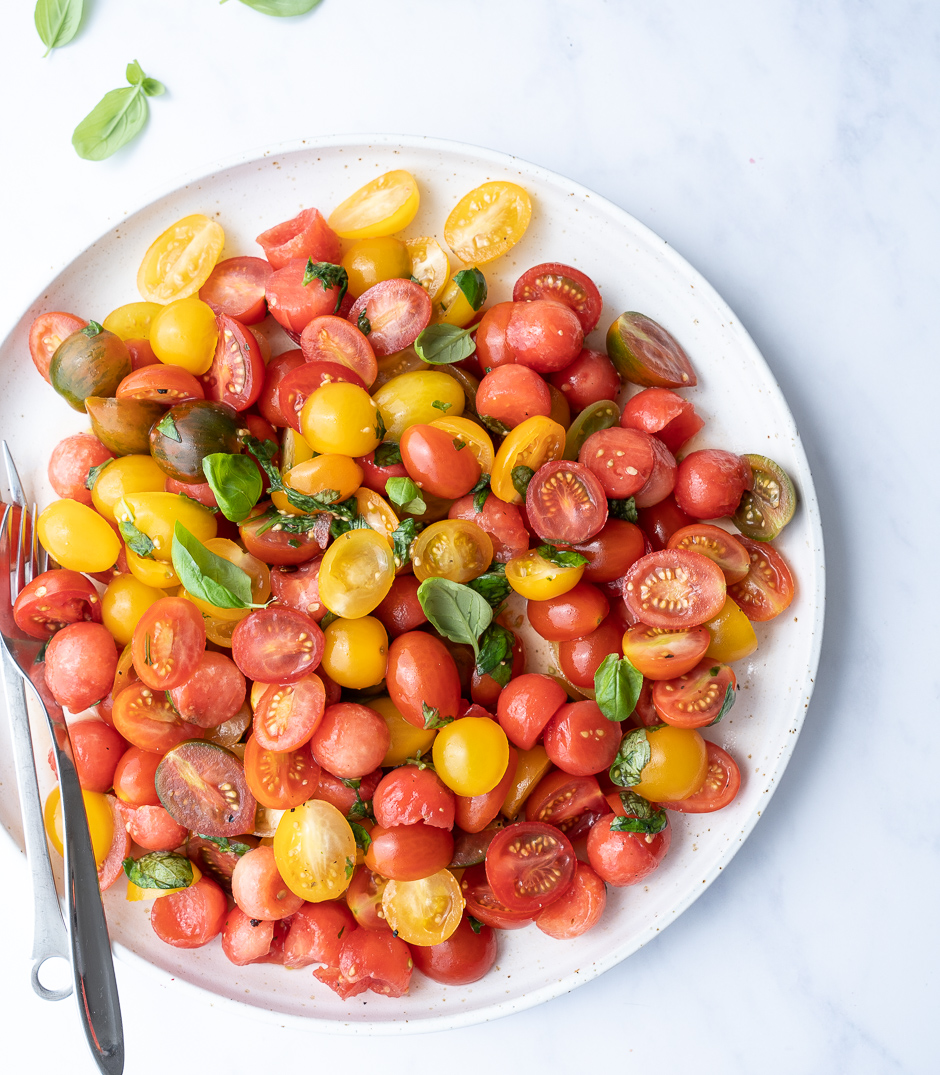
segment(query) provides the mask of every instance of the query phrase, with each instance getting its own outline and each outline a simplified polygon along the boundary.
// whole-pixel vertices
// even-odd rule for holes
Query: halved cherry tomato
[[[378,282],[356,300],[346,318],[353,326],[357,326],[361,314],[365,314],[370,326],[370,330],[367,341],[377,356],[385,356],[409,347],[428,324],[432,313],[432,305],[427,293],[422,286],[409,280],[391,279]]]
[[[706,627],[700,626],[679,630],[650,627],[642,623],[627,629],[622,640],[622,652],[647,679],[658,680],[670,680],[691,671],[703,657],[711,642],[711,636]]]
[[[132,745],[143,751],[162,754],[186,740],[197,738],[205,733],[196,725],[183,721],[164,692],[155,691],[142,682],[133,682],[114,696],[112,718],[115,729]]]
[[[311,320],[305,327],[301,335],[301,349],[307,362],[330,363],[346,367],[355,372],[365,388],[375,381],[378,370],[374,351],[369,339],[361,332],[357,326],[344,318],[333,315],[322,315]]]
[[[218,223],[201,214],[194,214],[176,221],[152,243],[145,254],[137,274],[137,288],[145,301],[166,304],[194,295],[208,279],[224,246],[224,231]]]
[[[216,744],[202,741],[191,741],[180,744],[167,752],[157,770],[155,780],[157,792],[163,806],[178,823],[195,832],[210,836],[231,837],[250,831],[254,826],[256,803],[245,778],[242,762],[233,752]]]
[[[525,821],[512,824],[497,833],[487,851],[485,863],[486,876],[496,898],[508,908],[530,914],[536,913],[564,894],[574,878],[576,858],[571,844],[559,829],[542,823]]]
[[[599,816],[607,812],[608,806],[596,778],[592,774],[576,775],[560,770],[552,770],[536,785],[526,802],[526,820],[540,822],[558,827],[563,831],[570,829],[573,822],[584,814]]]
[[[601,624],[610,611],[609,602],[601,590],[587,582],[581,581],[564,595],[544,601],[530,601],[527,605],[527,615],[534,630],[545,639],[552,641],[564,641],[587,635]]]
[[[41,314],[32,322],[29,333],[29,351],[33,362],[42,377],[51,384],[49,368],[53,355],[64,340],[87,326],[87,321],[73,314],[56,311]]]
[[[505,772],[497,785],[490,791],[479,795],[467,796],[457,795],[455,803],[455,823],[465,833],[486,835],[484,831],[496,820],[505,801],[515,778],[518,761],[518,752],[510,745],[508,753],[508,761]],[[488,843],[483,848],[483,854]]]
[[[262,845],[247,852],[240,857],[233,872],[231,881],[233,897],[238,907],[252,918],[268,921],[278,921],[299,911],[305,901],[287,888],[278,870],[273,849],[269,846]]]
[[[448,510],[448,519],[463,519],[474,523],[489,535],[493,546],[493,559],[503,564],[525,552],[529,546],[529,534],[525,527],[520,509],[515,505],[507,503],[496,496],[487,496],[481,512],[476,510],[475,497],[469,495],[455,501]]]
[[[762,622],[772,619],[787,609],[792,601],[795,591],[792,575],[784,558],[769,542],[751,540],[740,536],[739,541],[747,549],[750,559],[748,575],[742,580],[729,587],[729,594],[751,621]]]
[[[730,667],[705,657],[690,671],[674,678],[655,682],[652,691],[653,704],[661,719],[666,723],[678,728],[702,728],[717,722],[733,703],[735,695],[736,677]]]
[[[487,420],[498,422],[508,430],[537,415],[548,417],[552,409],[552,400],[548,385],[538,373],[524,365],[508,364],[497,368],[484,375],[477,391],[475,406],[477,412]]]
[[[411,259],[411,274],[427,291],[432,302],[439,299],[450,274],[450,268],[447,256],[437,240],[430,236],[404,240],[405,246]]]
[[[663,801],[659,804],[666,809],[686,813],[703,813],[712,812],[728,805],[737,795],[741,782],[741,771],[734,758],[722,748],[707,740],[706,745],[707,752],[708,770],[704,783],[699,791],[686,799],[675,801]]]
[[[163,755],[147,751],[133,745],[128,747],[119,760],[113,775],[113,784],[115,795],[122,801],[134,806],[159,805],[159,798],[156,792],[154,779],[157,768]]]
[[[267,260],[275,270],[283,268],[293,259],[303,258],[305,262],[310,257],[316,262],[338,263],[340,255],[340,245],[337,235],[316,208],[307,208],[292,219],[270,228],[257,237],[257,242],[263,247]]]
[[[267,808],[285,810],[297,806],[309,799],[316,790],[321,767],[311,758],[308,750],[280,751],[267,750],[260,746],[255,736],[250,736],[245,745],[244,768],[249,788],[257,801]]]
[[[538,299],[551,299],[569,306],[578,317],[585,335],[592,331],[599,321],[602,305],[602,299],[596,286],[588,276],[573,267],[558,263],[543,263],[530,268],[517,281],[513,290],[513,301],[530,301]]]
[[[303,564],[318,554],[329,539],[329,516],[324,514],[322,530],[315,529],[298,534],[283,530],[278,526],[277,519],[265,518],[265,513],[273,507],[268,501],[257,506],[250,518],[239,526],[239,535],[248,552],[265,563],[278,566]]]
[[[589,863],[578,861],[573,883],[566,893],[537,916],[536,925],[544,933],[556,939],[573,939],[588,931],[600,920],[606,905],[606,888],[604,882]]]
[[[340,382],[352,384],[364,389],[365,385],[355,370],[335,362],[303,362],[298,367],[287,372],[280,381],[278,389],[278,403],[280,411],[289,425],[297,431],[301,431],[301,412],[306,401],[315,391],[324,385]]]
[[[341,238],[356,239],[393,235],[408,226],[417,212],[419,204],[419,194],[417,184],[413,176],[405,170],[392,170],[369,182],[346,199],[330,214],[329,225]]]
[[[106,697],[110,689],[117,666],[118,656],[114,641],[109,631],[102,624],[93,622],[75,622],[61,628],[49,641],[45,655],[45,682],[58,703],[77,713]]]
[[[413,424],[402,435],[400,445],[403,464],[407,473],[420,487],[433,495],[450,500],[467,495],[479,479],[481,471],[480,464],[466,442],[444,430],[429,425]]]
[[[585,700],[561,705],[543,730],[543,743],[550,759],[559,769],[576,776],[593,775],[609,768],[617,755],[620,744],[620,724],[605,717],[595,701]]]
[[[491,490],[497,497],[508,503],[520,504],[523,498],[513,484],[512,473],[515,468],[524,466],[536,471],[550,461],[560,459],[565,445],[565,429],[548,417],[534,416],[514,428],[506,437],[496,454],[491,477]]]
[[[289,426],[290,422],[280,407],[279,386],[288,373],[304,364],[303,352],[299,348],[281,353],[272,359],[267,366],[263,388],[257,402],[260,413],[273,427],[282,428]]]
[[[89,433],[79,433],[66,437],[57,444],[50,457],[48,467],[49,480],[59,497],[75,499],[88,506],[92,505],[92,496],[87,484],[90,470],[114,458],[113,454],[97,437]]]
[[[206,634],[201,613],[189,602],[181,598],[166,597],[156,602],[147,609],[134,630],[132,649],[135,670],[142,681],[153,690],[165,691],[182,685],[195,673],[205,649]]]
[[[675,453],[705,425],[704,420],[696,414],[693,404],[667,388],[651,387],[636,394],[625,404],[621,419],[621,426],[644,431],[655,436],[664,443],[671,452]]]
[[[580,638],[558,643],[558,655],[560,670],[565,677],[576,686],[593,688],[596,670],[607,655],[618,650],[623,628],[613,613],[594,631]]]
[[[711,560],[697,553],[681,550],[665,550],[641,557],[625,575],[623,595],[626,604],[637,620],[655,627],[678,628],[697,626],[720,612],[726,597],[725,579],[719,567]]]
[[[115,393],[118,399],[144,400],[171,405],[184,400],[205,398],[203,387],[194,375],[178,366],[160,364],[146,366],[131,373],[120,382]]]
[[[253,611],[238,623],[232,635],[232,657],[239,669],[250,679],[272,684],[296,683],[318,666],[323,652],[324,641],[321,629],[310,617],[291,609],[273,607]],[[276,745],[266,746],[266,749],[279,749]]]
[[[284,753],[296,750],[308,742],[323,719],[325,706],[325,692],[321,679],[314,674],[308,674],[299,679],[286,683],[274,683],[267,687],[255,708],[253,722],[254,738],[263,750]]]
[[[666,547],[670,549],[683,549],[700,553],[712,560],[721,568],[728,585],[740,581],[746,577],[749,567],[749,556],[741,541],[721,528],[707,523],[696,523],[680,528],[670,536]]]
[[[513,590],[529,600],[547,600],[563,594],[572,589],[580,580],[584,570],[583,566],[561,567],[542,557],[537,551],[533,549],[510,560],[506,565],[506,578]]]
[[[84,575],[78,572],[64,569],[55,569],[41,573],[21,590],[14,604],[14,619],[18,628],[32,638],[49,639],[65,625],[85,621],[100,623],[102,619],[101,602],[97,591]]]
[[[511,679],[498,698],[497,709],[498,719],[511,742],[525,751],[534,746],[545,726],[554,714],[568,699],[563,687],[551,677],[538,673],[527,673]]]
[[[324,967],[313,972],[316,978],[336,991],[343,1000],[368,990],[390,997],[399,997],[408,992],[413,965],[408,944],[391,933],[363,930],[354,930],[344,935],[340,952],[338,967]]]
[[[201,379],[207,398],[225,403],[238,411],[243,411],[254,404],[261,394],[266,374],[265,366],[256,337],[240,322],[226,314],[218,314],[217,319],[219,333],[217,345],[211,366]]]
[[[744,492],[752,483],[752,473],[750,465],[742,456],[724,450],[704,449],[686,455],[679,465],[675,483],[674,494],[678,507],[695,519],[713,519],[732,515],[737,508]]]
[[[509,930],[523,928],[533,921],[533,914],[525,911],[514,910],[498,899],[494,893],[485,871],[485,865],[481,864],[468,867],[461,880],[461,889],[467,903],[467,913],[491,928]]]
[[[265,288],[273,269],[272,264],[261,258],[240,256],[227,259],[218,263],[199,292],[200,299],[212,308],[215,313],[237,319],[242,325],[252,325],[263,321],[267,313],[265,298]]]
[[[472,190],[461,199],[448,216],[444,228],[445,239],[453,252],[463,262],[475,265],[485,264],[503,255],[523,237],[531,218],[531,201],[526,191],[516,184],[504,181],[489,181]]]
[[[557,460],[545,464],[536,471],[529,482],[526,497],[526,509],[529,521],[535,532],[547,542],[570,544],[586,541],[599,532],[607,521],[608,509],[605,492],[595,475],[584,465],[566,460]]]

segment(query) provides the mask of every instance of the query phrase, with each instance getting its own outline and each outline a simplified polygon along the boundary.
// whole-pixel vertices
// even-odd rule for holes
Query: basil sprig
[[[191,595],[219,608],[234,608],[239,609],[257,607],[252,604],[251,579],[245,571],[209,550],[178,521],[175,525],[171,554],[173,566],[185,590]]]
[[[626,656],[618,659],[617,654],[609,654],[601,663],[595,673],[594,681],[595,689],[595,700],[605,717],[613,721],[623,721],[633,713],[642,687],[643,677]]]
[[[426,702],[422,702],[422,714],[424,722],[424,727],[426,730],[443,728],[448,724],[453,722],[453,717],[442,717],[438,708],[428,706]]]
[[[108,92],[74,130],[72,138],[73,147],[81,158],[96,161],[105,159],[129,142],[143,129],[149,114],[148,97],[161,95],[166,91],[162,83],[146,76],[136,60],[127,66],[126,77],[130,85]]]
[[[427,505],[421,495],[421,491],[413,480],[407,477],[391,477],[386,482],[386,491],[390,499],[395,505],[412,514],[421,514],[426,511]]]
[[[240,0],[244,4],[261,13],[278,17],[290,17],[306,14],[318,6],[321,0]]]
[[[481,271],[476,267],[458,271],[453,279],[474,312],[478,311],[486,301],[487,295],[487,283]]]
[[[347,819],[355,839],[356,846],[364,852],[368,851],[372,841],[369,831],[363,826],[352,820]]]
[[[500,420],[488,415],[480,414],[479,419],[490,431],[499,436],[505,436],[512,430]]]
[[[204,457],[202,465],[206,480],[213,492],[223,515],[232,522],[240,522],[247,517],[262,495],[263,483],[256,464],[248,456],[223,453],[214,453]]]
[[[242,856],[252,849],[250,845],[224,837],[209,836],[209,835],[197,833],[198,838],[212,843],[223,853],[234,853],[238,858]]]
[[[465,329],[446,323],[437,323],[429,326],[422,331],[414,342],[414,349],[419,358],[429,364],[452,364],[467,358],[475,351],[476,346],[472,336],[477,326]]]
[[[610,826],[611,831],[631,832],[646,835],[655,835],[664,829],[668,822],[666,811],[656,804],[650,802],[641,796],[629,790],[622,790],[619,795],[624,808],[627,812],[626,816],[617,816]]]
[[[149,853],[136,860],[130,857],[123,860],[123,868],[129,880],[140,888],[164,890],[190,887],[193,882],[194,875],[191,861],[186,857],[174,852],[159,851]]]
[[[537,552],[539,556],[557,566],[561,567],[570,568],[583,566],[589,563],[588,558],[583,555],[572,550],[564,550],[550,544],[542,544],[537,547]]]
[[[43,43],[47,48],[44,58],[55,49],[63,46],[73,39],[80,27],[83,14],[83,0],[38,0],[34,13],[34,20],[37,31]]]
[[[156,424],[155,429],[164,436],[178,443],[182,443],[182,438],[172,414],[169,410]]]
[[[91,319],[88,324],[79,331],[87,337],[91,339],[98,335],[104,330],[103,325]]]
[[[422,528],[421,524],[411,518],[402,520],[397,528],[391,535],[394,559],[397,568],[411,562],[411,547],[418,533]]]
[[[371,333],[371,323],[366,313],[364,308],[359,314],[357,320],[357,327],[365,336],[369,336]]]
[[[629,787],[641,783],[643,769],[651,759],[651,749],[645,728],[632,729],[623,737],[615,759],[609,771],[610,781],[621,787]]]
[[[339,310],[348,287],[348,276],[344,267],[328,262],[314,262],[312,258],[308,258],[302,282],[303,286],[308,286],[315,278],[321,282],[323,290],[326,291],[335,286],[339,288],[334,313]]]

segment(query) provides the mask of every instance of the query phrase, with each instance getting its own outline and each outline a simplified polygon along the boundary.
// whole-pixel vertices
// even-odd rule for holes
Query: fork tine
[[[26,508],[26,500],[20,479],[7,443],[4,439],[1,443],[9,489],[11,503],[17,505],[22,508]]]

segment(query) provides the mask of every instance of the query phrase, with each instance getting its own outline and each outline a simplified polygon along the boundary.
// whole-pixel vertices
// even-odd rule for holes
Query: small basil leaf
[[[255,462],[247,456],[222,453],[214,453],[204,457],[202,466],[207,481],[215,496],[223,515],[232,522],[240,522],[246,518],[257,503],[263,493],[263,483]]]
[[[164,436],[178,443],[182,443],[182,437],[175,423],[172,413],[168,411],[156,424],[155,429]]]
[[[483,508],[490,493],[490,485],[491,479],[489,474],[482,474],[479,480],[470,492],[473,496],[473,506],[476,513],[482,512]]]
[[[487,283],[481,271],[477,267],[458,271],[454,277],[454,282],[461,291],[474,312],[478,311],[486,301],[487,295]]]
[[[589,563],[588,558],[572,550],[562,550],[551,544],[544,544],[537,547],[538,555],[557,566],[569,568],[583,566]]]
[[[454,718],[448,717],[441,717],[439,709],[435,707],[429,707],[426,702],[422,702],[422,713],[424,720],[424,729],[436,729],[444,727],[448,724],[453,722]]]
[[[216,845],[221,852],[226,853],[234,853],[238,858],[242,856],[252,849],[250,845],[224,837],[217,837],[197,833],[198,838],[208,841]]]
[[[324,291],[328,290],[332,287],[338,287],[339,291],[337,296],[334,313],[338,311],[348,288],[348,276],[346,270],[342,266],[327,262],[314,262],[312,258],[308,259],[302,282],[303,286],[307,286],[315,279],[320,280]]]
[[[154,542],[131,521],[120,521],[119,528],[121,535],[128,547],[139,556],[145,558],[153,558]]]
[[[90,467],[86,478],[85,487],[88,491],[92,490],[97,479],[100,474],[114,459],[109,459],[96,466]]]
[[[499,420],[488,415],[479,415],[480,420],[490,431],[499,436],[505,436],[511,431],[509,427]]]
[[[378,440],[383,440],[387,432],[387,428],[380,409],[377,406],[376,411],[376,423],[374,427],[375,433]]]
[[[479,934],[484,924],[471,915],[467,915],[467,920],[472,930],[475,934]]]
[[[608,499],[608,514],[610,518],[620,519],[636,524],[638,520],[638,516],[634,498],[630,497],[623,499]]]
[[[72,135],[72,144],[79,156],[88,160],[104,160],[130,141],[143,129],[149,114],[147,95],[143,83],[149,81],[152,85],[159,85],[156,81],[143,78],[141,82],[108,92],[78,125]]]
[[[595,673],[594,682],[596,703],[606,718],[613,721],[623,721],[633,713],[642,688],[643,676],[633,665],[627,657],[618,658],[616,654],[609,654],[601,663]]]
[[[392,477],[386,481],[386,491],[390,499],[395,505],[412,514],[422,514],[426,509],[426,504],[421,495],[421,491],[412,479],[405,477]]]
[[[174,852],[159,851],[149,853],[136,860],[127,857],[122,864],[129,880],[140,888],[165,890],[189,887],[193,882],[194,875],[191,861],[186,857]]]
[[[470,587],[444,578],[431,576],[423,581],[417,591],[418,600],[429,621],[438,632],[454,642],[472,645],[476,659],[480,656],[478,640],[492,621],[493,611],[486,599]]]
[[[482,634],[479,641],[480,652],[476,664],[476,670],[479,675],[490,675],[502,688],[508,684],[512,675],[512,659],[515,637],[511,631],[496,623],[491,623]]]
[[[83,0],[38,0],[34,13],[34,22],[38,33],[47,50],[44,57],[49,55],[55,49],[63,46],[73,39],[80,27],[83,14]]]
[[[647,728],[633,729],[624,736],[614,761],[609,771],[610,779],[620,787],[629,787],[641,783],[643,769],[651,760],[651,749],[647,736]]]
[[[610,826],[610,831],[622,831],[648,835],[654,835],[664,829],[668,822],[666,811],[657,805],[652,803],[630,790],[622,790],[619,795],[624,808],[627,812],[627,816],[617,816]]]
[[[494,610],[500,607],[512,591],[510,586],[505,576],[505,565],[494,561],[489,567],[485,573],[470,581],[467,585],[486,599]]]
[[[171,554],[173,566],[185,590],[190,594],[218,608],[251,608],[251,579],[245,571],[209,550],[178,521],[175,525]]]
[[[317,7],[321,0],[241,0],[242,3],[264,14],[279,17],[291,17],[305,14]]]
[[[721,708],[719,712],[709,726],[713,725],[718,723],[733,706],[736,699],[734,686],[729,683],[725,695]]]
[[[400,568],[411,561],[411,547],[422,525],[413,519],[406,519],[401,521],[398,527],[392,533],[393,554],[396,566]]]
[[[162,95],[166,92],[164,84],[153,78],[145,77],[141,83],[141,87],[146,96],[158,96]]]
[[[388,467],[402,463],[402,458],[399,445],[396,441],[389,441],[381,443],[375,450],[374,455],[374,462],[377,467]]]
[[[80,332],[89,338],[93,338],[98,335],[103,331],[103,326],[92,319]]]
[[[512,468],[511,475],[512,484],[516,491],[521,497],[525,498],[528,486],[535,472],[534,469],[525,465],[520,465]]]
[[[453,404],[451,403],[446,403],[439,400],[432,401],[432,407],[441,411],[446,414],[447,411],[452,408]]]
[[[430,364],[451,364],[467,358],[475,351],[476,345],[470,334],[476,329],[464,329],[445,323],[437,323],[429,326],[423,330],[414,342],[414,349],[419,358]]]
[[[125,75],[127,80],[130,85],[135,86],[142,83],[146,77],[138,62],[135,60],[127,65]]]
[[[368,851],[372,841],[369,831],[363,826],[358,824],[352,819],[349,824],[355,838],[356,846],[364,852]]]
[[[343,534],[356,529],[371,529],[368,523],[362,516],[357,514],[354,519],[350,520],[339,518],[334,518],[330,525],[330,535],[334,540]]]
[[[247,451],[258,461],[268,478],[269,482],[268,492],[285,490],[280,473],[273,463],[278,448],[272,441],[262,441],[252,436],[242,437],[242,442]]]
[[[370,335],[371,331],[371,323],[366,313],[364,308],[357,317],[357,328],[366,336]]]

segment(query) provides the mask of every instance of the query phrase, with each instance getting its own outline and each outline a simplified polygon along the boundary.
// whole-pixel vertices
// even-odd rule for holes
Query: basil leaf
[[[432,401],[432,407],[439,410],[445,414],[454,404],[443,402],[439,400]]]
[[[470,337],[475,328],[465,329],[445,323],[438,323],[429,326],[422,331],[414,342],[414,349],[419,358],[430,364],[451,364],[469,357],[476,349],[475,341]]]
[[[374,456],[374,462],[377,467],[387,467],[403,463],[399,445],[396,441],[388,441],[382,443],[375,449]]]
[[[475,267],[457,272],[453,278],[454,282],[461,291],[474,312],[478,311],[486,301],[487,295],[487,283],[481,271]]]
[[[350,520],[339,518],[334,518],[330,526],[330,535],[334,540],[343,534],[356,529],[371,529],[370,525],[362,516],[357,514],[354,519]]]
[[[379,441],[383,440],[387,432],[387,428],[380,409],[376,406],[376,424],[374,427],[376,436]]]
[[[157,80],[146,77],[135,60],[127,69],[127,78],[132,85],[108,92],[78,125],[72,135],[72,145],[81,158],[89,160],[104,160],[134,138],[143,128],[150,113],[146,97],[160,95],[166,90]]]
[[[391,534],[395,565],[399,567],[409,563],[411,559],[411,547],[421,527],[415,519],[406,519],[401,521],[399,525]]]
[[[608,654],[596,670],[594,680],[596,703],[606,718],[613,721],[623,721],[633,713],[642,687],[643,677],[626,656],[618,659],[617,654]]]
[[[85,487],[88,491],[92,490],[97,479],[100,474],[114,459],[108,459],[98,465],[90,468],[85,483]]]
[[[353,821],[347,819],[351,829],[355,838],[356,846],[366,852],[371,845],[372,839],[367,829]]]
[[[729,683],[725,695],[721,708],[714,720],[710,722],[710,726],[718,723],[733,706],[736,699],[734,686]]]
[[[647,736],[647,728],[630,730],[623,738],[614,761],[609,771],[610,779],[620,787],[629,787],[640,783],[642,779],[642,770],[651,760],[651,749]]]
[[[480,414],[479,416],[480,420],[490,431],[499,436],[506,436],[511,430],[501,421],[488,415]]]
[[[486,599],[494,610],[500,607],[512,591],[510,586],[505,576],[505,565],[494,561],[489,567],[485,573],[470,581],[467,585]]]
[[[277,453],[277,446],[270,441],[262,441],[252,436],[242,437],[242,442],[247,451],[258,461],[268,478],[269,482],[268,492],[285,490],[280,473],[273,464],[273,460]]]
[[[137,528],[134,522],[125,520],[120,522],[119,529],[122,537],[129,548],[139,556],[145,558],[153,558],[154,542],[144,533]]]
[[[412,479],[405,477],[392,477],[386,481],[386,491],[390,499],[395,505],[412,514],[422,514],[426,509],[426,504],[421,495],[421,491]]]
[[[357,317],[357,326],[360,332],[367,337],[371,332],[371,323],[366,313],[364,308]]]
[[[491,479],[489,474],[482,474],[475,486],[470,491],[473,496],[473,506],[476,513],[482,512],[483,508],[490,493],[490,485]]]
[[[632,791],[624,790],[619,793],[624,808],[628,812],[626,816],[617,816],[610,826],[610,831],[624,831],[654,836],[666,827],[668,820],[665,810]]]
[[[306,14],[318,6],[321,0],[240,0],[243,4],[264,14],[279,17],[290,17]]]
[[[456,451],[460,451],[467,447],[467,442],[459,438],[453,438],[452,442]]]
[[[492,621],[493,611],[486,599],[468,586],[439,577],[432,577],[423,580],[417,591],[418,599],[426,616],[435,629],[453,642],[472,645],[477,661],[480,657],[478,639]]]
[[[351,878],[355,870],[355,864],[353,860],[347,857],[345,861],[345,875],[347,880]]]
[[[178,443],[182,443],[182,437],[175,423],[172,413],[169,410],[159,421],[154,428],[164,436]]]
[[[454,718],[448,717],[441,717],[438,707],[429,707],[426,702],[422,702],[422,713],[424,720],[424,726],[425,730],[441,728],[452,722]]]
[[[608,514],[610,518],[620,519],[636,524],[638,520],[638,516],[634,498],[629,497],[624,499],[608,499]]]
[[[34,22],[38,33],[47,50],[43,57],[48,56],[53,50],[63,46],[73,39],[80,27],[83,14],[83,0],[38,0],[34,13]]]
[[[175,525],[171,553],[173,566],[185,590],[190,594],[218,608],[251,608],[251,581],[249,575],[234,564],[210,551],[178,521]]]
[[[223,453],[214,453],[204,457],[202,465],[206,479],[215,496],[223,515],[232,522],[240,522],[247,517],[262,495],[263,483],[257,467],[249,456]]]
[[[78,330],[89,338],[93,338],[98,335],[104,330],[102,325],[92,320],[82,329]]]
[[[528,486],[535,472],[534,469],[525,465],[520,465],[512,468],[511,475],[512,484],[516,491],[521,497],[525,498]]]
[[[557,566],[569,568],[583,566],[589,563],[588,558],[572,550],[562,550],[551,544],[544,544],[537,547],[538,555]]]
[[[128,858],[123,861],[123,866],[128,879],[134,884],[143,889],[156,889],[163,890],[189,887],[193,882],[193,869],[191,861],[186,857],[174,852],[159,851],[149,853],[136,860]]]
[[[480,650],[475,669],[479,675],[490,675],[502,688],[508,684],[512,675],[512,655],[515,637],[511,631],[496,623],[491,623],[482,634],[479,641]]]
[[[483,926],[483,923],[471,915],[467,915],[467,920],[472,930],[475,934],[479,934]]]
[[[208,841],[216,845],[221,852],[226,853],[234,853],[238,858],[242,856],[252,849],[250,845],[238,841],[230,840],[226,837],[218,837],[197,833],[198,838]]]
[[[308,258],[302,282],[303,286],[307,286],[315,279],[320,280],[324,291],[329,290],[333,286],[339,287],[339,291],[334,309],[334,314],[339,310],[348,287],[348,276],[346,270],[342,266],[327,262],[314,262],[312,258]]]

